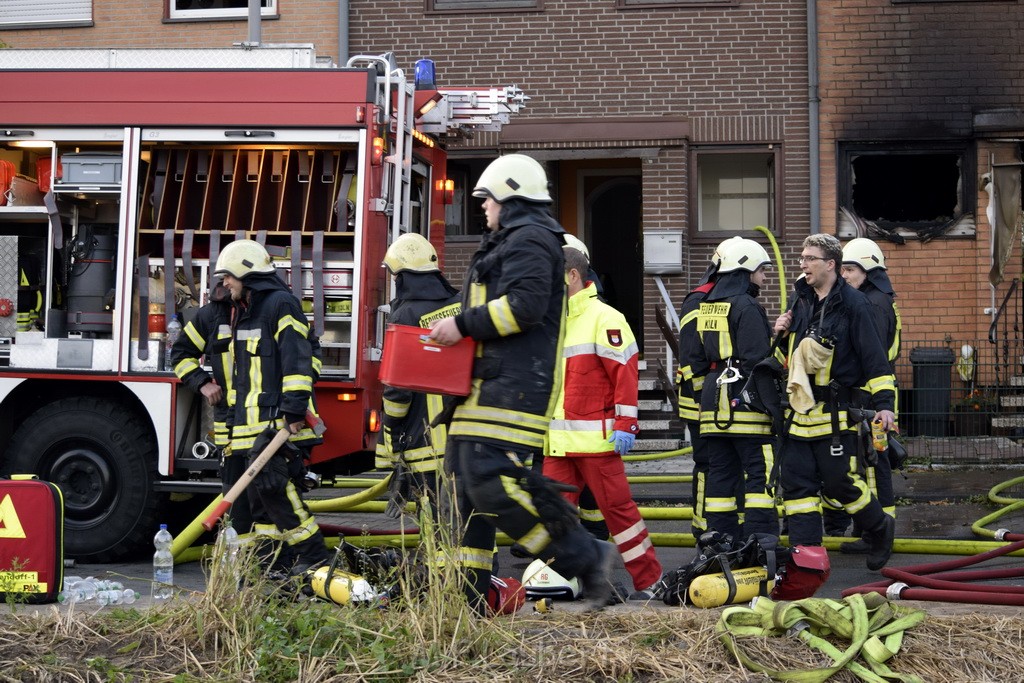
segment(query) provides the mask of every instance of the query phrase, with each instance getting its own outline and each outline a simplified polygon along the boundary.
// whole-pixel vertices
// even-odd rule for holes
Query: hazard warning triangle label
[[[6,494],[0,504],[0,538],[4,538],[25,539],[26,535],[12,500],[10,494]]]

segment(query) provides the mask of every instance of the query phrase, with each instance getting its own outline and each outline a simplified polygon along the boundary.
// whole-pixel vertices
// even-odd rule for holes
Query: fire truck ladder
[[[421,132],[443,135],[472,137],[473,131],[500,131],[503,125],[509,123],[510,115],[519,112],[530,98],[523,93],[517,86],[508,86],[500,88],[480,89],[443,89],[438,91],[443,97],[437,106],[422,116],[416,124]]]
[[[378,108],[379,123],[395,135],[394,150],[383,159],[389,169],[382,185],[384,195],[372,209],[382,211],[391,217],[391,240],[409,230],[410,204],[412,180],[412,118],[414,91],[411,83],[407,81],[403,70],[397,67],[392,52],[381,55],[355,55],[346,62],[347,67],[369,66],[376,69],[377,77],[376,103]],[[393,109],[391,100],[394,92],[396,100]]]

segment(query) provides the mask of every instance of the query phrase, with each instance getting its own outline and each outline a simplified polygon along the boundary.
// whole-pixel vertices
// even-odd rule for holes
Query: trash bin
[[[943,347],[914,347],[910,355],[913,378],[913,434],[917,436],[947,436],[949,429],[951,394],[951,373],[955,358],[953,350]]]

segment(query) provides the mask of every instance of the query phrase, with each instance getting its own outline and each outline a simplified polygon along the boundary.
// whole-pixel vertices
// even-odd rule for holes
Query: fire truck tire
[[[44,406],[24,420],[11,439],[7,461],[3,466],[4,473],[34,473],[58,485],[63,493],[65,508],[64,555],[80,562],[108,562],[129,558],[150,547],[160,499],[153,486],[156,477],[157,449],[154,436],[134,413],[114,401],[88,397],[73,397],[59,400]]]

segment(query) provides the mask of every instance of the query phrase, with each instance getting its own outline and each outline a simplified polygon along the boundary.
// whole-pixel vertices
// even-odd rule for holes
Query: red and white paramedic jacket
[[[585,288],[568,300],[568,320],[563,346],[563,382],[550,426],[547,456],[586,456],[614,454],[614,446],[607,441],[614,430],[638,434],[638,348],[635,338],[622,314],[598,298],[595,285],[589,281]]]

